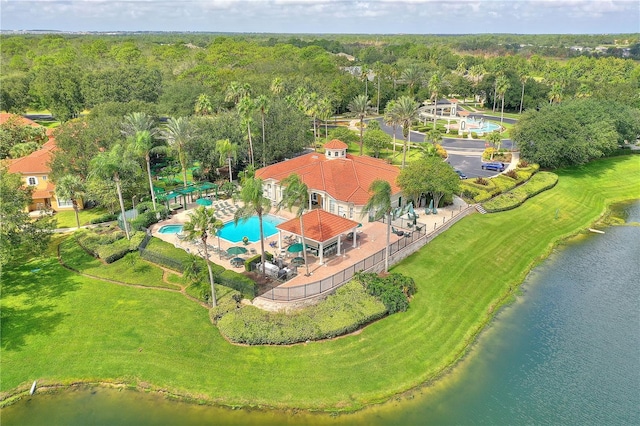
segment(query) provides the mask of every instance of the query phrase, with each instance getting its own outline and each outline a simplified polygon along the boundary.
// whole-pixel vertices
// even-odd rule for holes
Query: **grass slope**
[[[128,288],[82,277],[60,267],[55,259],[33,260],[5,268],[2,281],[2,347],[1,392],[27,388],[35,378],[41,383],[104,380],[151,383],[155,386],[223,404],[310,408],[351,409],[386,398],[434,378],[463,355],[469,344],[533,266],[549,252],[554,243],[588,226],[603,213],[607,204],[624,199],[640,198],[640,156],[602,160],[584,167],[560,172],[559,184],[516,210],[490,215],[471,215],[393,269],[417,278],[418,290],[408,311],[377,321],[358,334],[334,340],[284,347],[246,347],[229,345],[209,322],[207,310],[177,294],[146,289]]]

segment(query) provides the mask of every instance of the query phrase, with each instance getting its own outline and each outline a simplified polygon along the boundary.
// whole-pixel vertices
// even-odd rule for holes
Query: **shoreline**
[[[488,309],[488,315],[482,319],[479,326],[473,331],[461,350],[454,354],[453,360],[438,370],[433,376],[402,391],[390,395],[381,400],[346,408],[331,407],[309,408],[290,406],[262,405],[223,403],[202,395],[196,396],[161,387],[139,380],[135,383],[131,383],[124,380],[71,380],[67,382],[57,382],[47,383],[47,378],[38,378],[39,385],[33,397],[39,393],[52,394],[75,388],[90,387],[97,387],[132,390],[139,392],[150,393],[183,403],[231,409],[249,410],[253,409],[285,412],[289,410],[294,410],[315,413],[321,412],[339,414],[355,413],[376,405],[382,405],[389,402],[395,398],[412,399],[414,394],[419,391],[433,386],[445,376],[450,373],[463,361],[486,328],[500,311],[504,307],[511,303],[516,292],[524,282],[528,274],[537,266],[546,260],[553,251],[567,241],[589,232],[588,227],[578,229],[552,242],[547,250],[536,259],[532,259],[524,272]],[[29,396],[30,382],[26,382],[4,393],[0,401],[0,409],[16,403]],[[612,202],[606,205],[604,210],[589,226],[604,225],[608,227],[620,225],[615,221],[609,221],[612,216],[610,207],[615,204],[637,201],[636,197]]]

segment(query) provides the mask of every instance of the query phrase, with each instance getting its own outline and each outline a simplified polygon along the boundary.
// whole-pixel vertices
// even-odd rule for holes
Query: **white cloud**
[[[45,28],[65,30],[164,30],[262,32],[321,32],[436,33],[513,32],[536,33],[571,32],[638,32],[639,10],[638,0],[309,0],[40,0],[1,0],[0,23],[3,29]]]

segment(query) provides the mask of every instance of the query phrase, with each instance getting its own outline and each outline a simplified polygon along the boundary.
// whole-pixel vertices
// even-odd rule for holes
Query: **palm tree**
[[[378,220],[384,216],[386,216],[387,228],[387,236],[385,254],[385,272],[388,272],[389,264],[389,251],[391,227],[391,213],[392,209],[391,202],[391,197],[392,191],[389,182],[380,179],[376,179],[371,184],[369,188],[370,197],[362,210],[361,217],[363,217],[367,214],[372,214],[374,220]]]
[[[264,95],[260,95],[255,101],[255,107],[259,110],[261,114],[262,132],[262,164],[264,168],[266,165],[266,153],[265,130],[265,115],[269,109],[269,99]]]
[[[123,146],[119,144],[115,144],[109,151],[101,152],[91,160],[90,167],[90,175],[105,180],[112,179],[115,183],[121,211],[124,228],[127,239],[131,239],[126,218],[124,203],[122,195],[121,182],[121,175],[136,170],[139,166],[125,150]]]
[[[417,116],[419,105],[414,100],[414,99],[408,96],[403,96],[394,103],[393,109],[390,112],[396,121],[402,126],[403,134],[405,140],[403,146],[403,153],[402,168],[404,168],[406,164],[406,154],[408,145],[410,141],[410,136],[412,121]]]
[[[290,211],[295,204],[299,207],[295,215],[299,218],[303,247],[303,253],[306,269],[306,276],[310,275],[308,266],[305,242],[303,216],[305,209],[308,205],[309,199],[308,187],[301,179],[298,174],[292,173],[287,178],[283,179],[280,183],[284,188],[282,195],[282,199],[278,205],[278,210],[283,207]]]
[[[226,161],[228,162],[229,174],[229,182],[232,182],[232,160],[237,160],[237,155],[238,147],[236,144],[232,144],[229,139],[224,139],[216,141],[216,151],[219,155],[221,165]]]
[[[435,145],[442,141],[442,135],[438,129],[432,129],[425,133],[424,141],[425,143],[422,147],[423,151],[423,155],[427,157],[433,157],[438,155]]]
[[[325,128],[325,139],[328,139],[328,121],[331,117],[333,113],[333,106],[330,99],[326,98],[326,97],[321,99],[318,106],[318,110],[317,114],[319,119],[323,120]]]
[[[271,201],[263,195],[263,191],[262,180],[249,174],[242,179],[242,187],[238,195],[239,200],[244,204],[234,213],[234,221],[236,225],[240,219],[246,220],[252,216],[257,215],[259,220],[259,227],[261,243],[261,251],[262,273],[265,274],[265,257],[264,242],[263,215],[268,214],[271,208]]]
[[[242,118],[243,125],[246,125],[248,138],[249,148],[249,161],[251,165],[254,165],[254,155],[252,142],[251,131],[252,116],[256,109],[256,104],[249,96],[245,96],[238,102],[237,107],[239,113]]]
[[[161,131],[162,137],[166,140],[171,148],[177,153],[181,166],[183,177],[183,186],[187,187],[187,159],[186,146],[192,136],[192,129],[188,118],[180,117],[176,119],[172,117],[167,121],[166,128]]]
[[[156,195],[153,189],[153,180],[151,177],[151,152],[158,151],[160,147],[155,147],[155,137],[158,133],[158,129],[155,124],[155,120],[151,117],[144,113],[136,112],[125,116],[122,125],[122,133],[126,136],[132,139],[132,147],[134,154],[145,159],[147,167],[147,176],[149,179],[149,189],[151,193],[151,201],[153,205],[153,210],[156,210]]]
[[[195,108],[195,114],[203,116],[210,115],[212,112],[212,106],[208,95],[203,93],[199,95],[196,101]]]
[[[494,147],[494,149],[491,154],[491,158],[489,159],[493,160],[494,154],[494,153],[500,149],[501,143],[501,136],[499,131],[498,131],[490,133],[485,140],[489,143]]]
[[[392,100],[387,103],[384,114],[383,118],[385,125],[392,126],[393,130],[393,152],[395,155],[396,137],[396,133],[397,127],[400,123],[397,121],[397,117],[393,114],[393,110],[395,105],[395,100]]]
[[[236,81],[230,82],[230,84],[225,93],[225,102],[231,102],[237,104],[243,98],[249,96],[250,87],[247,83],[243,85]]]
[[[362,69],[360,78],[365,82],[365,94],[364,96],[368,98],[368,80],[369,82],[368,75],[368,71],[363,67]]]
[[[275,77],[272,81],[270,88],[270,91],[276,96],[281,94],[284,88],[283,85],[282,79],[278,77]]]
[[[479,83],[482,79],[485,73],[484,65],[478,64],[477,65],[473,65],[469,70],[469,74],[471,77],[474,83],[474,89],[478,90],[477,89]]]
[[[419,87],[422,83],[423,79],[423,75],[422,71],[417,68],[410,67],[405,69],[404,69],[402,73],[400,78],[402,82],[408,86],[409,90],[409,94],[412,98],[414,94],[413,90],[417,85]]]
[[[369,99],[364,95],[358,95],[349,103],[347,107],[349,111],[359,118],[360,122],[360,156],[364,155],[363,154],[363,135],[364,119],[371,108]]]
[[[215,215],[213,208],[207,209],[202,205],[189,214],[189,220],[184,223],[183,229],[187,240],[201,239],[202,243],[203,251],[202,255],[207,265],[211,288],[212,300],[212,307],[217,307],[217,301],[212,270],[209,260],[207,241],[209,235],[215,235],[219,229],[224,225]]]
[[[377,78],[377,95],[376,114],[380,114],[380,82],[384,68],[381,62],[380,61],[376,61],[374,65],[374,71]]]
[[[434,113],[433,122],[433,129],[436,130],[437,112],[437,108],[438,96],[440,88],[442,81],[440,74],[441,73],[435,72],[431,77],[428,84],[428,87],[434,100],[434,106],[433,115]]]
[[[562,98],[563,90],[563,86],[559,83],[555,82],[557,83],[553,83],[552,87],[549,93],[548,94],[550,101],[550,103],[560,103]]]
[[[313,122],[314,144],[314,150],[317,143],[317,126],[316,119],[320,103],[320,100],[316,92],[312,92],[310,93],[306,93],[302,99],[302,109],[305,114],[306,115],[312,118]]]
[[[84,197],[85,193],[85,184],[79,176],[68,174],[59,179],[56,183],[55,191],[57,199],[71,200],[75,215],[78,229],[80,227],[78,203],[78,199]]]
[[[498,95],[501,99],[501,122],[500,120],[501,126],[503,122],[504,110],[504,99],[506,91],[510,88],[510,84],[508,79],[504,76],[500,76],[496,81],[496,90]]]

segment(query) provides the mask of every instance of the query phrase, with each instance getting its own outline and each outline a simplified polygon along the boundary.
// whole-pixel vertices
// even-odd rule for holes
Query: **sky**
[[[355,33],[378,34],[461,34],[482,33],[567,34],[640,33],[640,0],[294,0],[0,0],[0,29],[6,30],[113,31],[191,31],[253,33]]]

